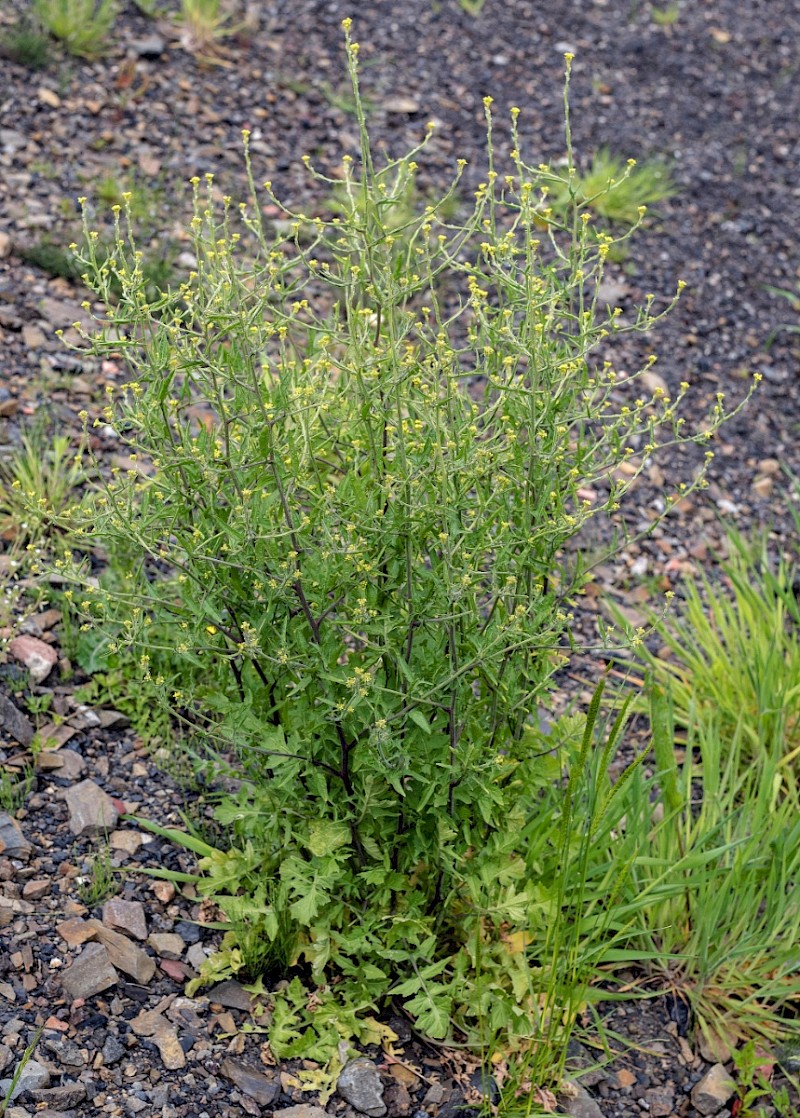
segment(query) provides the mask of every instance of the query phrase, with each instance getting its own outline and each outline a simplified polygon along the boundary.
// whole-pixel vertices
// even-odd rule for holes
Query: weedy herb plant
[[[697,433],[685,434],[678,412],[686,390],[618,402],[616,372],[604,355],[616,335],[648,330],[663,314],[652,295],[633,317],[601,313],[596,294],[613,237],[590,231],[591,215],[577,206],[564,221],[552,213],[546,193],[558,183],[577,195],[566,98],[569,165],[564,173],[524,163],[512,114],[515,147],[501,172],[492,139],[491,98],[486,99],[489,168],[466,219],[447,223],[435,201],[394,224],[425,145],[377,169],[358,92],[357,53],[344,23],[361,141],[360,165],[346,164],[344,213],[300,238],[310,219],[295,214],[294,236],[266,239],[250,160],[251,204],[214,203],[211,176],[194,182],[193,250],[198,267],[178,289],[148,301],[133,230],[120,211],[116,251],[98,258],[90,227],[81,259],[88,281],[107,302],[116,283],[123,292],[91,346],[128,363],[132,379],[95,422],[112,422],[130,449],[132,468],[107,477],[91,511],[94,542],[131,557],[124,582],[81,591],[85,619],[134,656],[180,723],[238,761],[241,789],[218,805],[217,820],[231,828],[231,849],[199,845],[204,889],[230,917],[234,935],[201,975],[205,981],[242,970],[242,927],[276,946],[264,958],[305,962],[316,985],[313,1015],[298,978],[276,999],[270,1043],[275,1054],[317,1056],[345,1033],[376,1036],[370,1016],[387,997],[400,998],[422,1032],[478,1044],[490,1034],[526,1040],[561,1031],[562,967],[581,966],[578,949],[555,952],[548,929],[582,927],[580,875],[589,873],[585,855],[614,818],[606,772],[616,737],[590,766],[592,734],[558,750],[540,731],[536,714],[567,647],[570,596],[583,584],[584,561],[573,541],[591,519],[617,511],[631,481],[616,481],[618,464],[668,443],[709,439],[727,416],[721,400]],[[591,871],[610,896],[620,868],[608,863]],[[478,373],[486,388],[478,402],[467,388]],[[181,666],[171,674],[156,667],[162,654]],[[133,469],[141,457],[153,464],[150,476]],[[591,812],[566,807],[589,795]]]
[[[53,37],[63,42],[69,53],[89,60],[102,56],[107,50],[109,36],[119,10],[118,0],[34,0],[34,11],[36,16]]]

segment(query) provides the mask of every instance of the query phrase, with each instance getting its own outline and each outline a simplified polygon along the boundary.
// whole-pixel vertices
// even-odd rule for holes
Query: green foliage
[[[639,164],[634,159],[624,160],[603,148],[596,153],[588,170],[584,175],[577,175],[553,191],[551,204],[556,213],[563,214],[573,206],[580,210],[588,209],[610,222],[633,227],[639,223],[648,207],[672,196],[677,189],[664,163],[653,159]]]
[[[708,723],[717,727],[725,742],[736,736],[743,766],[761,766],[766,755],[773,762],[785,794],[796,795],[800,736],[800,613],[794,591],[795,571],[785,563],[771,564],[764,544],[750,545],[738,535],[729,535],[730,558],[723,566],[725,585],[713,584],[705,577],[685,580],[682,590],[684,600],[676,617],[659,622],[658,633],[672,655],[667,660],[642,651],[656,682],[670,689],[679,727]]]
[[[0,42],[5,53],[14,61],[33,70],[40,70],[47,67],[49,60],[49,42],[39,23],[29,15],[25,14],[5,31]]]
[[[524,164],[517,144],[507,176],[495,171],[490,98],[486,99],[490,165],[467,218],[450,224],[439,211],[455,190],[418,211],[411,204],[420,147],[376,170],[358,91],[355,44],[347,41],[362,148],[359,169],[346,162],[342,213],[330,222],[294,214],[293,235],[267,241],[253,175],[251,204],[215,206],[211,176],[194,182],[193,252],[198,268],[179,289],[148,299],[129,215],[119,217],[113,253],[98,257],[88,222],[81,263],[107,303],[118,283],[123,294],[92,342],[93,353],[123,355],[133,378],[95,422],[113,422],[133,457],[152,466],[103,477],[86,528],[116,561],[121,578],[82,591],[84,622],[104,634],[110,655],[124,650],[178,721],[235,760],[241,787],[217,806],[216,820],[232,830],[228,848],[178,837],[201,855],[199,888],[218,902],[233,933],[203,978],[303,961],[321,990],[312,1019],[278,999],[270,1042],[275,1055],[312,1055],[342,1026],[361,1036],[364,1016],[389,995],[402,1000],[421,1032],[437,1037],[546,1039],[550,1057],[574,1019],[576,978],[597,955],[626,865],[609,856],[619,804],[638,762],[612,787],[608,774],[623,722],[594,750],[599,696],[582,724],[545,738],[536,717],[568,642],[570,596],[584,583],[583,555],[569,544],[592,518],[616,511],[632,481],[617,481],[617,468],[640,448],[644,460],[664,442],[687,442],[678,413],[687,385],[672,402],[661,393],[619,405],[615,369],[603,359],[615,335],[645,331],[659,319],[651,298],[626,322],[596,305],[611,235],[591,232],[580,206],[564,223],[552,217],[546,192],[560,183],[574,198],[577,178],[571,156],[565,175]],[[726,417],[719,401],[696,438],[703,443]],[[487,388],[479,404],[464,387],[479,372]]]
[[[34,0],[34,12],[45,28],[56,38],[62,41],[69,52],[79,57],[91,59],[101,56],[107,50],[107,41],[119,9],[118,0]]]
[[[751,1039],[732,1054],[738,1083],[739,1114],[744,1118],[766,1118],[775,1113],[781,1118],[798,1118],[800,1112],[791,1101],[786,1084],[776,1088],[772,1081],[774,1058],[770,1056]],[[793,1080],[794,1088],[798,1089],[797,1083]]]
[[[681,10],[680,3],[675,0],[663,7],[651,6],[650,12],[652,21],[659,26],[665,27],[674,25],[680,19]]]
[[[632,860],[611,925],[624,946],[610,949],[609,961],[644,965],[655,984],[687,997],[701,1031],[733,1039],[757,1037],[771,1041],[788,1029],[788,1021],[800,1003],[800,971],[797,964],[797,944],[800,939],[800,807],[794,783],[787,794],[780,753],[765,742],[758,757],[742,725],[727,728],[721,711],[705,711],[696,719],[690,718],[683,760],[676,757],[671,705],[667,694],[657,686],[652,692],[652,722],[656,763],[651,776],[636,772],[625,794],[625,833],[618,857],[629,843]]]
[[[771,287],[766,288],[772,293],[786,300],[795,314],[800,316],[800,283],[794,290]],[[800,321],[782,325],[779,329],[787,331],[791,333],[800,333]],[[774,338],[774,332],[770,339],[770,343]]]
[[[34,1055],[44,1029],[44,1023],[37,1028],[31,1041],[26,1047],[11,1077],[11,1081],[4,1097],[0,1102],[0,1118],[6,1114],[9,1103],[15,1099],[18,1085],[25,1068]]]
[[[200,56],[213,56],[220,40],[236,33],[239,27],[231,25],[231,12],[226,10],[221,0],[181,0],[180,22],[182,27],[181,44],[187,49]]]
[[[8,458],[0,459],[0,529],[11,533],[19,543],[38,544],[56,530],[68,531],[77,507],[76,493],[85,478],[81,448],[75,449],[69,436],[55,435],[47,439],[43,425],[39,424],[32,427]]]
[[[90,910],[116,894],[119,890],[116,872],[113,866],[110,846],[107,839],[101,849],[94,853],[89,861],[87,869],[77,880],[79,898]]]
[[[12,816],[24,805],[36,785],[36,772],[31,766],[25,766],[20,774],[0,769],[0,807],[6,813]]]

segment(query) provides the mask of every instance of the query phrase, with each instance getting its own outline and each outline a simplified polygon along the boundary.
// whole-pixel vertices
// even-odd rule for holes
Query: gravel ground
[[[668,157],[680,190],[637,235],[629,256],[608,275],[623,308],[686,279],[686,295],[645,350],[630,342],[622,358],[631,366],[653,347],[668,386],[690,380],[697,408],[720,391],[737,400],[755,371],[764,376],[756,398],[715,440],[709,490],[683,503],[651,542],[631,546],[597,572],[601,594],[589,597],[581,618],[588,633],[602,596],[612,594],[635,617],[654,584],[666,590],[680,575],[708,565],[720,549],[719,514],[740,527],[771,526],[774,548],[794,551],[789,473],[800,474],[800,386],[796,337],[782,328],[793,313],[768,287],[797,288],[799,272],[800,9],[795,0],[682,0],[659,9],[645,0],[490,0],[473,16],[454,0],[288,1],[248,4],[244,27],[205,65],[186,50],[169,19],[150,20],[125,3],[107,57],[89,64],[55,52],[47,69],[35,73],[0,57],[0,454],[38,413],[67,433],[80,430],[78,412],[99,396],[113,372],[62,346],[52,333],[82,318],[80,288],[32,263],[43,242],[62,247],[78,237],[77,197],[133,186],[141,202],[141,221],[156,248],[177,241],[188,176],[212,170],[223,192],[243,193],[239,132],[250,127],[257,179],[269,177],[287,206],[316,206],[323,201],[298,160],[306,152],[329,174],[356,148],[357,134],[346,97],[340,21],[352,14],[375,144],[397,154],[418,140],[427,119],[440,125],[423,168],[423,186],[447,183],[456,158],[468,157],[467,187],[480,180],[484,94],[493,96],[501,148],[509,106],[520,105],[522,136],[532,163],[563,156],[562,85],[564,51],[575,52],[572,90],[573,136],[580,163],[603,145],[622,155]],[[14,819],[0,815],[0,1076],[10,1075],[38,1025],[45,1025],[37,1054],[40,1093],[22,1094],[7,1114],[95,1114],[225,1118],[304,1106],[286,1118],[317,1118],[289,1069],[266,1066],[261,1037],[239,1031],[249,1016],[246,994],[234,985],[188,1000],[181,990],[212,940],[197,928],[198,898],[136,874],[124,875],[118,906],[92,905],[80,883],[106,829],[115,866],[182,865],[184,856],[115,818],[126,806],[145,805],[152,818],[175,824],[186,794],[154,765],[129,729],[109,712],[80,710],[59,655],[59,619],[51,613],[31,620],[27,635],[51,648],[57,667],[35,688],[12,659],[0,666],[0,762],[20,757],[27,734],[22,698],[44,693],[73,732],[37,777],[36,789]],[[619,1054],[608,1068],[583,1080],[591,1095],[564,1103],[581,1117],[710,1113],[691,1093],[714,1059],[688,1045],[674,1007],[664,998],[612,1010],[606,1022]],[[405,1055],[399,1065],[376,1053],[390,1117],[453,1115],[465,1095],[449,1059],[404,1035]],[[638,488],[633,520],[642,519],[664,483],[689,479],[693,458],[674,454],[651,465]],[[28,5],[9,0],[0,12],[0,30]],[[336,1094],[326,1109],[341,1116],[358,1113]],[[113,461],[116,446],[109,437],[97,447]]]

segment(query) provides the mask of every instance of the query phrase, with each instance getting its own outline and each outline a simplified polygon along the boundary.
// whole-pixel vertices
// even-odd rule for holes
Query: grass
[[[34,70],[46,69],[50,59],[50,48],[48,38],[41,26],[30,14],[26,13],[5,32],[0,43],[4,51],[14,62]]]
[[[670,690],[678,726],[684,730],[707,722],[716,725],[725,741],[737,737],[742,766],[761,765],[766,757],[775,762],[775,774],[785,795],[797,795],[800,743],[800,613],[794,591],[795,571],[787,562],[771,562],[764,542],[752,544],[734,533],[729,538],[730,559],[723,565],[724,585],[713,584],[704,576],[683,582],[684,603],[676,615],[658,625],[658,634],[671,655],[667,660],[645,652],[646,663],[657,684]]]
[[[626,791],[625,840],[636,851],[625,886],[626,898],[614,914],[615,931],[623,933],[624,945],[609,952],[615,962],[644,967],[643,986],[669,991],[690,1003],[698,1027],[708,1038],[718,1035],[733,1041],[757,1037],[770,1043],[788,1034],[789,1020],[800,1004],[800,969],[796,952],[800,933],[800,803],[796,794],[783,796],[779,759],[766,748],[753,764],[752,746],[740,729],[726,734],[720,720],[708,712],[690,724],[682,760],[677,759],[671,708],[667,694],[656,687],[651,694],[655,766],[651,776],[637,775]]]
[[[633,226],[639,222],[647,208],[674,195],[676,186],[665,163],[660,160],[647,160],[641,163],[614,155],[607,148],[601,148],[595,155],[589,168],[583,175],[578,175],[571,186],[571,191],[579,207],[590,209],[600,217],[612,223]],[[562,188],[552,195],[551,204],[555,212],[563,214],[570,205],[570,190]]]
[[[68,530],[70,518],[76,508],[75,499],[77,490],[85,478],[80,446],[77,451],[68,435],[47,436],[41,424],[30,429],[10,456],[0,461],[0,529],[21,544],[38,544],[47,537]]]
[[[35,786],[36,780],[35,770],[29,766],[25,766],[19,775],[5,770],[0,770],[0,808],[12,817],[24,805]]]
[[[4,1097],[0,1102],[0,1118],[7,1114],[8,1104],[14,1100],[18,1085],[27,1064],[33,1057],[44,1029],[44,1024],[38,1026],[33,1038],[23,1052],[11,1078],[10,1084]]]
[[[119,890],[116,873],[113,866],[110,848],[107,837],[104,846],[90,858],[87,872],[81,875],[77,880],[78,895],[83,904],[92,909],[116,894]]]
[[[89,60],[100,57],[107,51],[108,38],[119,10],[117,0],[34,0],[33,10],[36,16],[51,35],[62,42],[70,54]]]

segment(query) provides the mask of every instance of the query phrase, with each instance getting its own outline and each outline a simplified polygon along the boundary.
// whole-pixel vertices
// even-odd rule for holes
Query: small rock
[[[402,1083],[395,1080],[384,1091],[384,1101],[389,1113],[398,1118],[406,1118],[410,1113],[412,1105],[411,1096],[407,1087]]]
[[[412,1069],[401,1063],[394,1063],[389,1066],[389,1072],[392,1077],[407,1088],[412,1088],[421,1083],[421,1079]]]
[[[23,887],[22,893],[23,898],[27,900],[37,900],[41,899],[49,894],[52,888],[53,882],[49,879],[38,879],[26,882]]]
[[[45,772],[54,772],[63,780],[77,782],[82,778],[86,770],[86,762],[80,754],[72,750],[63,750],[55,752],[45,750],[38,755],[36,764],[38,769]]]
[[[179,958],[183,953],[185,946],[184,942],[180,936],[174,933],[151,933],[148,938],[148,943],[157,953],[160,956],[168,958]]]
[[[209,957],[205,947],[200,943],[196,943],[189,946],[186,952],[186,960],[197,972]]]
[[[615,1072],[615,1076],[620,1088],[630,1088],[637,1082],[635,1074],[627,1068],[622,1068]]]
[[[74,1042],[63,1036],[45,1034],[39,1043],[43,1049],[57,1060],[59,1064],[77,1068],[85,1066],[86,1060],[82,1051]]]
[[[83,1083],[73,1082],[57,1087],[46,1089],[35,1089],[30,1091],[31,1097],[38,1103],[44,1103],[51,1109],[57,1112],[62,1112],[83,1102],[87,1096],[87,1088]]]
[[[220,1069],[222,1075],[229,1079],[242,1091],[254,1099],[262,1106],[268,1107],[273,1103],[280,1093],[281,1089],[279,1080],[271,1078],[259,1071],[226,1057]]]
[[[373,1061],[364,1056],[348,1061],[341,1073],[337,1085],[337,1091],[352,1107],[370,1118],[380,1118],[388,1112],[383,1100],[383,1086],[376,1066]]]
[[[646,1089],[643,1096],[648,1105],[649,1113],[655,1118],[665,1118],[673,1113],[675,1106],[675,1093],[671,1087],[664,1086]]]
[[[386,98],[382,103],[383,109],[387,112],[402,115],[409,115],[417,113],[420,109],[420,102],[414,98],[406,96],[399,95]]]
[[[10,255],[12,248],[12,239],[10,235],[4,231],[0,231],[0,259],[6,258]]]
[[[441,1083],[435,1082],[428,1089],[422,1100],[423,1107],[435,1107],[440,1105],[445,1097],[445,1089]]]
[[[147,924],[143,906],[140,902],[127,901],[117,898],[112,898],[103,905],[102,918],[104,925],[114,931],[122,932],[144,941],[147,937]]]
[[[57,660],[57,652],[52,646],[32,636],[22,635],[11,640],[8,645],[8,650],[12,657],[24,664],[28,670],[31,681],[35,684],[41,684],[50,673]]]
[[[44,334],[38,326],[31,324],[25,324],[22,329],[22,339],[24,344],[27,349],[38,349],[43,347],[46,343],[46,339]]]
[[[209,1000],[225,1007],[246,1011],[251,1011],[255,1004],[255,999],[242,985],[234,980],[227,980],[212,988],[208,994]]]
[[[725,1104],[736,1090],[736,1085],[723,1064],[718,1063],[713,1065],[691,1091],[691,1099],[694,1106],[702,1115],[713,1115],[723,1108]]]
[[[94,782],[87,779],[67,790],[65,797],[70,813],[69,824],[71,832],[77,836],[96,834],[113,830],[118,822],[119,814],[111,798]]]
[[[638,380],[644,390],[651,395],[664,396],[669,396],[669,389],[667,383],[661,375],[650,369],[642,372]]]
[[[173,900],[176,894],[176,888],[172,881],[158,880],[152,884],[152,890],[155,895],[162,903],[167,904]]]
[[[104,1065],[109,1066],[117,1062],[126,1054],[127,1050],[123,1044],[115,1037],[111,1036],[107,1036],[102,1048],[102,1056]]]
[[[0,728],[6,731],[20,744],[27,747],[31,744],[35,733],[33,725],[29,718],[17,708],[15,704],[4,695],[0,693]]]
[[[122,934],[111,930],[98,921],[93,920],[86,922],[96,930],[96,938],[107,950],[110,964],[131,977],[138,984],[145,985],[150,982],[155,974],[156,964],[152,957]]]
[[[96,930],[88,922],[78,918],[72,918],[57,924],[56,930],[63,940],[71,946],[78,946],[96,938]]]
[[[105,729],[123,729],[130,726],[130,720],[128,716],[118,711],[109,709],[104,709],[97,712],[100,725]]]
[[[78,957],[61,975],[61,982],[71,999],[87,998],[103,991],[118,982],[118,975],[111,964],[108,952],[105,946],[99,943],[91,943],[86,946]]]
[[[134,830],[116,830],[110,835],[109,842],[112,849],[122,851],[130,855],[135,855],[144,840],[142,833]]]
[[[724,1064],[730,1061],[736,1046],[735,1041],[731,1044],[722,1036],[710,1029],[708,1033],[700,1031],[698,1047],[701,1056],[708,1064]]]
[[[61,99],[56,92],[46,87],[40,87],[38,90],[38,97],[40,102],[45,105],[52,108],[59,108],[61,105]]]
[[[152,34],[131,41],[130,47],[140,58],[153,60],[158,58],[166,51],[166,44],[164,39],[158,34]]]
[[[758,497],[765,499],[771,496],[774,488],[774,478],[768,475],[756,477],[751,484],[751,488]]]
[[[47,1087],[50,1081],[50,1071],[35,1059],[30,1059],[23,1068],[15,1088],[10,1095],[8,1101],[12,1101],[25,1092]],[[4,1096],[11,1088],[12,1078],[0,1080],[0,1095]]]
[[[5,854],[13,858],[27,861],[32,851],[32,846],[25,838],[19,825],[10,815],[0,811],[0,854]]]
[[[169,1070],[179,1070],[185,1066],[186,1058],[178,1038],[177,1031],[164,1020],[152,1037],[159,1050],[164,1066]]]
[[[598,1104],[585,1088],[573,1081],[569,1080],[565,1082],[568,1089],[558,1094],[558,1103],[560,1112],[569,1115],[573,1118],[603,1118],[603,1113]]]
[[[318,1106],[310,1104],[300,1104],[283,1108],[274,1111],[275,1118],[330,1118],[327,1111]]]

